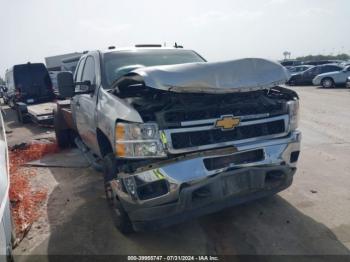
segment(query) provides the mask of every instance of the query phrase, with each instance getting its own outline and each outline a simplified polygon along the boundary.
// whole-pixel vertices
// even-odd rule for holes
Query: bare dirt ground
[[[38,174],[35,178],[37,184],[48,189],[49,197],[42,209],[42,216],[32,227],[28,234],[14,251],[15,255],[32,254],[134,254],[200,254],[350,254],[350,89],[320,89],[313,87],[292,87],[299,93],[301,100],[301,115],[300,128],[303,133],[302,150],[297,171],[293,185],[288,189],[274,196],[228,209],[174,226],[157,232],[138,233],[127,236],[122,235],[114,226],[104,196],[101,174],[88,167],[78,168],[37,168]],[[19,126],[14,119],[14,114],[10,112],[4,117],[9,129],[13,129],[8,141],[11,144],[30,139],[34,136],[52,136],[52,132],[47,132],[47,128],[39,128],[32,125]],[[61,152],[57,157],[66,158],[67,164],[78,161],[79,155],[67,157],[67,152]],[[27,257],[18,257],[19,261]]]

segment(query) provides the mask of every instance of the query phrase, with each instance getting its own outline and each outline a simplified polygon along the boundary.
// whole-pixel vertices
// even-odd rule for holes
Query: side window
[[[80,81],[89,81],[92,83],[90,84],[95,84],[96,80],[95,67],[95,63],[93,57],[89,56],[90,57],[87,57],[84,68],[82,76],[82,80]]]
[[[323,71],[326,72],[339,71],[339,68],[335,66],[325,66]]]
[[[323,66],[319,68],[319,74],[327,72],[329,72],[329,70],[328,66]]]
[[[324,69],[324,67],[316,67],[312,70],[314,70],[314,75],[317,75],[322,73]]]
[[[84,58],[80,60],[75,73],[74,80],[76,82],[80,82],[81,80],[82,72],[84,65],[85,58]]]
[[[315,74],[315,69],[317,68],[313,68],[311,69],[310,69],[306,71],[305,72],[306,75],[311,75]]]

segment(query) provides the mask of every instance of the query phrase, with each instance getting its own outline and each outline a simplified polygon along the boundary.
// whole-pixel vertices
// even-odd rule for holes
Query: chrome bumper
[[[242,144],[237,147],[237,152],[232,154],[237,154],[251,150],[262,149],[264,153],[264,158],[260,161],[246,164],[234,165],[230,165],[224,168],[208,171],[204,164],[203,159],[223,156],[227,156],[218,150],[216,155],[206,156],[199,156],[195,158],[180,160],[153,167],[145,171],[137,172],[132,176],[141,176],[146,174],[146,172],[160,172],[164,179],[168,180],[169,188],[169,192],[161,196],[145,200],[138,199],[123,191],[120,186],[114,189],[133,222],[148,221],[154,220],[184,212],[195,207],[193,203],[184,206],[184,201],[191,201],[187,199],[194,191],[200,187],[208,185],[213,185],[212,195],[207,199],[202,201],[199,205],[205,205],[214,201],[219,202],[238,194],[244,192],[248,194],[260,191],[269,191],[275,193],[289,186],[296,168],[297,161],[291,159],[292,152],[300,152],[300,147],[301,133],[298,131],[293,131],[286,137],[251,143]],[[280,172],[282,178],[280,182],[272,184],[266,183],[266,178],[270,172]],[[230,193],[226,195],[222,193],[222,188],[226,188]]]

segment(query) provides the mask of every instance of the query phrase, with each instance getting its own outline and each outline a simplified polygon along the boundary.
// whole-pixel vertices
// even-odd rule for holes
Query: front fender
[[[138,123],[142,123],[143,121],[139,113],[130,105],[123,100],[114,95],[107,91],[101,88],[99,92],[98,102],[97,107],[97,117],[98,127],[108,138],[111,144],[112,145],[114,144],[115,136],[115,123],[119,120]],[[113,149],[114,151],[114,147],[112,146]]]

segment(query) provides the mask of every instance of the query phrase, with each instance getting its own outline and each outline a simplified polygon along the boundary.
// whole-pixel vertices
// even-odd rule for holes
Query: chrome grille
[[[215,119],[213,119],[213,123],[206,123],[206,126],[200,126],[171,129],[165,130],[165,134],[168,142],[168,151],[171,153],[180,153],[226,146],[263,139],[282,136],[287,134],[288,128],[288,115],[282,115],[263,119],[242,121],[236,128],[227,131],[223,131],[214,127]]]

